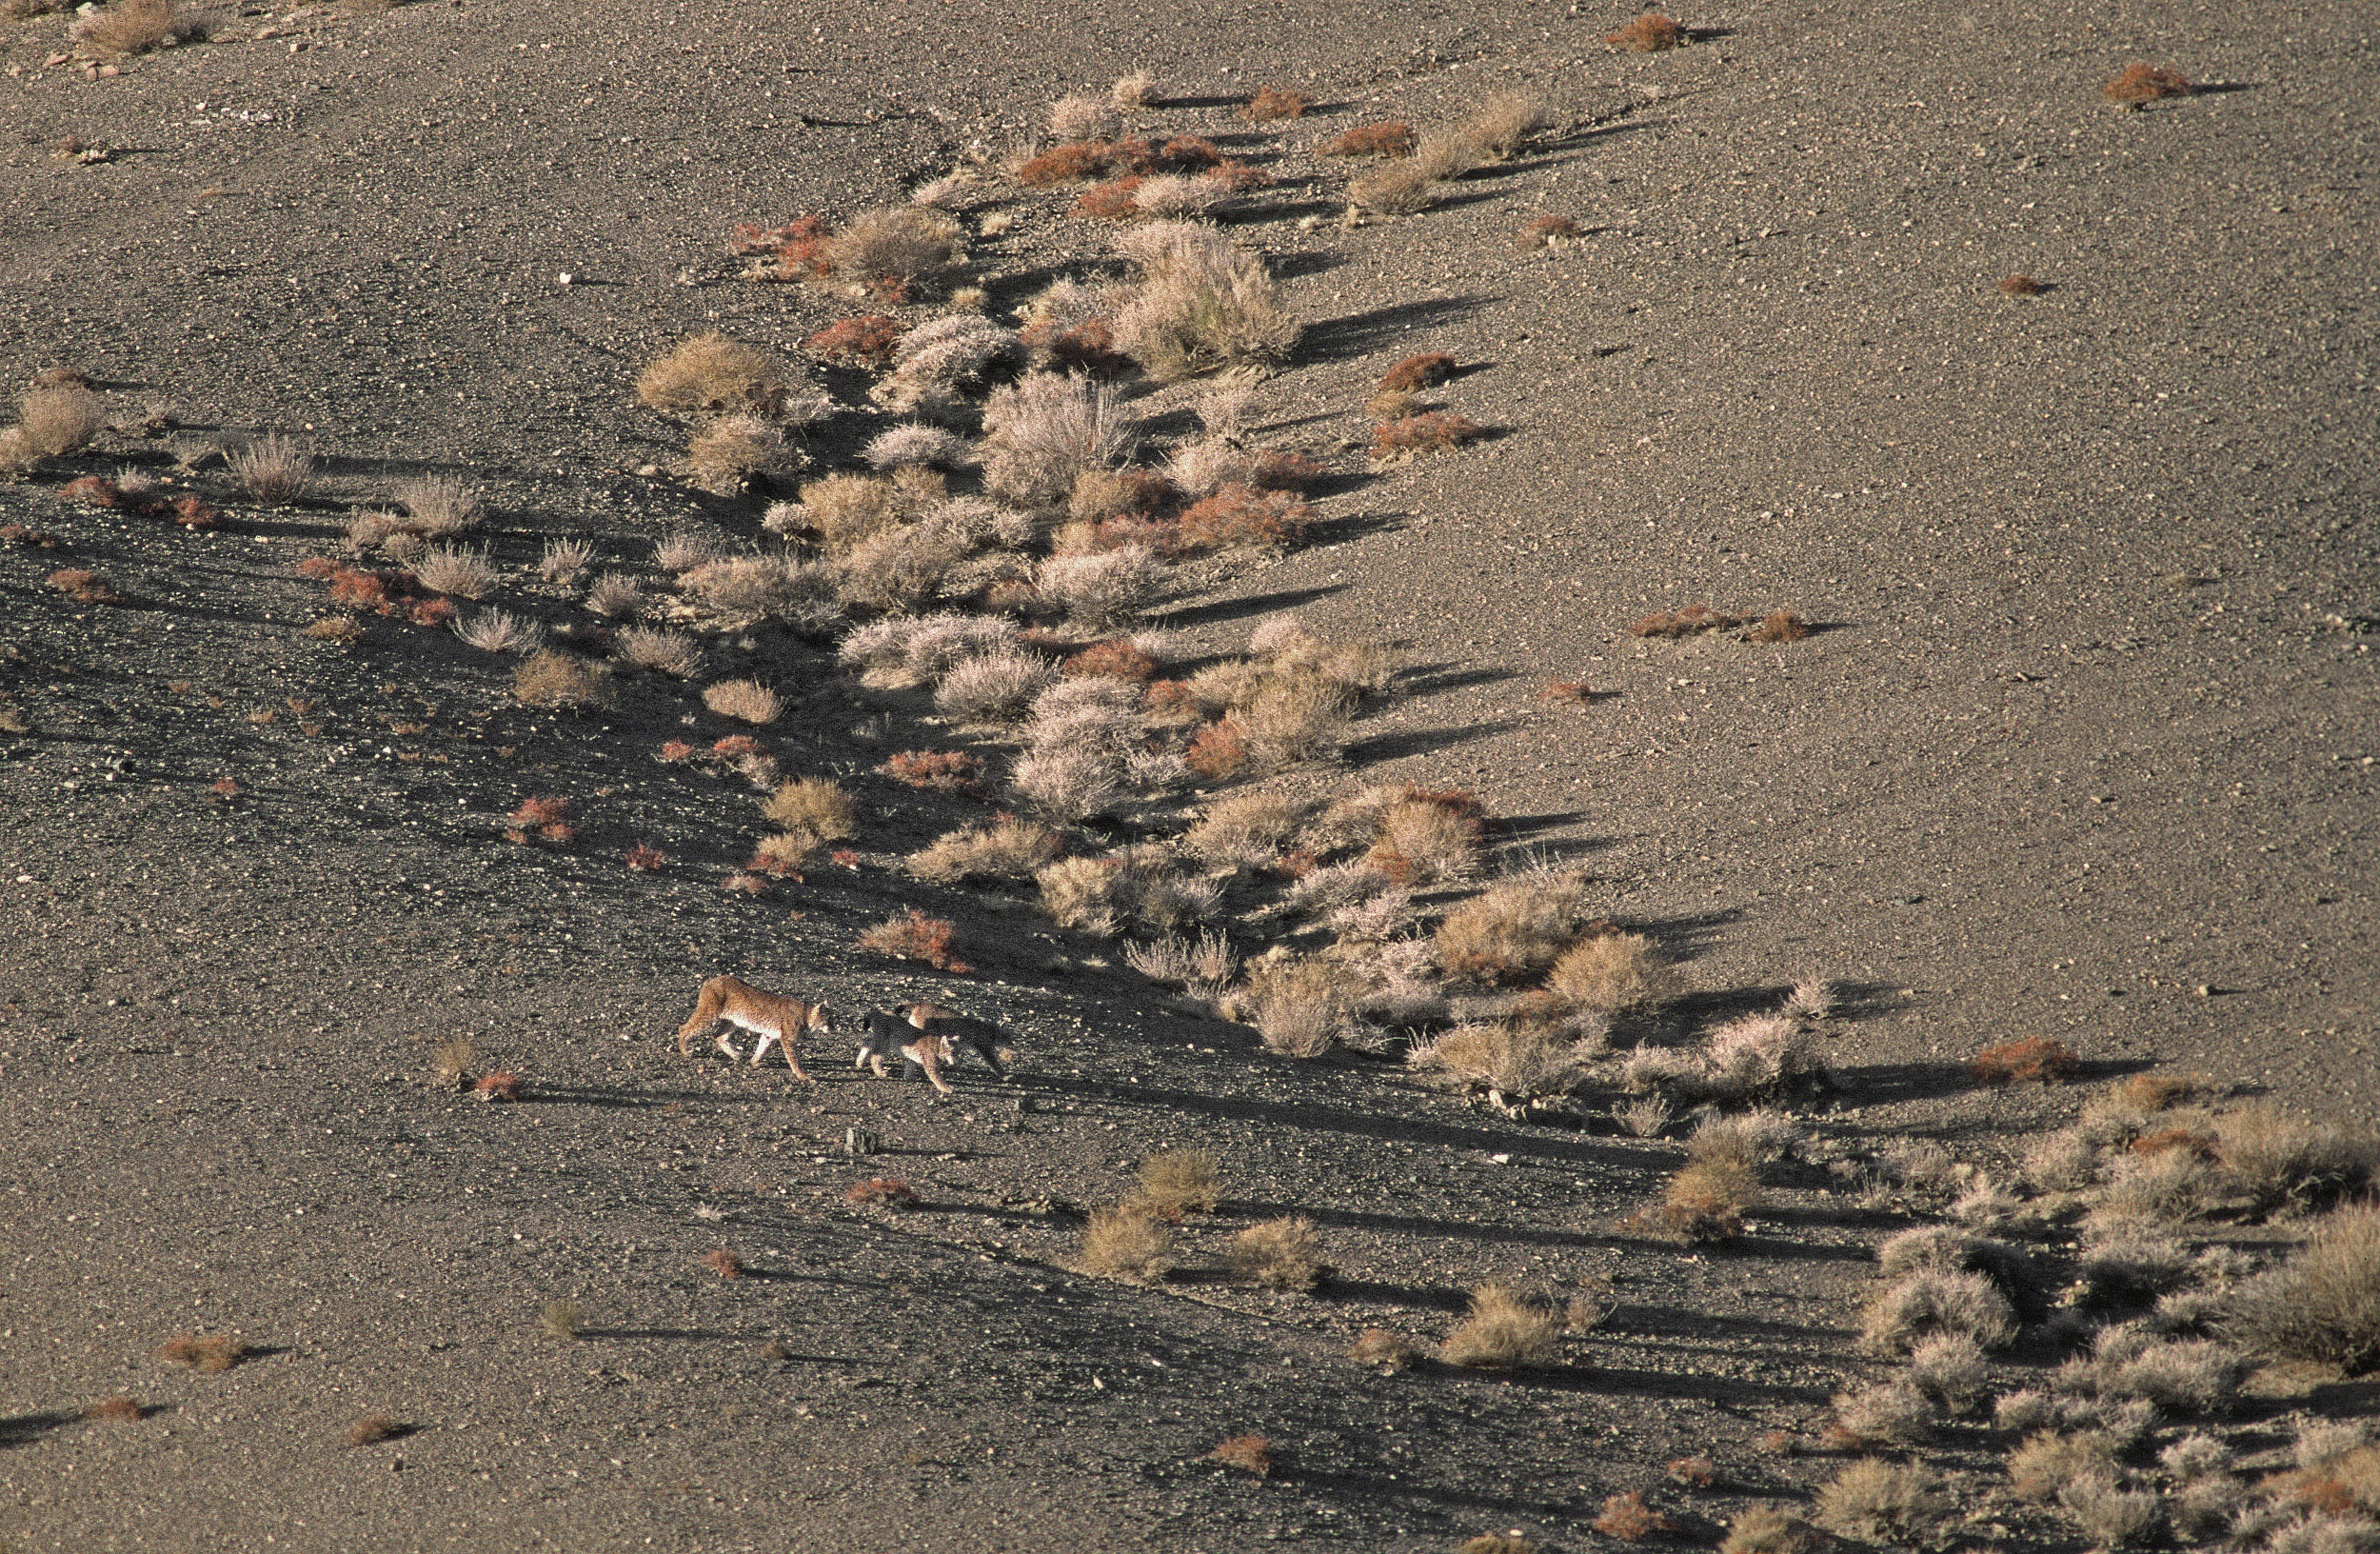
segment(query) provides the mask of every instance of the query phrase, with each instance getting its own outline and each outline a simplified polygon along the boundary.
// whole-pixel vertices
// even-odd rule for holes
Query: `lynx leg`
[[[731,1063],[742,1060],[742,1052],[732,1042],[731,1028],[721,1031],[715,1042],[715,1048],[727,1057]]]
[[[773,1031],[761,1031],[749,1058],[750,1066],[758,1066],[771,1044],[777,1042],[781,1039],[778,1033]]]
[[[940,1049],[943,1044],[930,1037],[926,1040],[916,1044],[911,1049],[919,1066],[939,1094],[947,1095],[954,1093],[951,1086],[942,1078],[940,1070]]]

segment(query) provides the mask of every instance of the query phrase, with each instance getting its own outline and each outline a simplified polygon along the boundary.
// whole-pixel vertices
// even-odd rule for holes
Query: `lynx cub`
[[[940,1094],[955,1093],[942,1076],[942,1066],[955,1062],[962,1051],[972,1051],[1003,1081],[1007,1076],[993,1049],[992,1040],[1001,1034],[991,1026],[936,1009],[931,1015],[920,1014],[933,1006],[895,1005],[897,1015],[872,1009],[865,1017],[866,1032],[854,1061],[854,1067],[870,1067],[879,1078],[884,1077],[887,1063],[896,1056],[922,1072]]]
[[[779,1044],[795,1077],[809,1080],[798,1058],[797,1041],[803,1032],[832,1033],[829,1008],[765,992],[728,975],[711,977],[702,985],[696,1008],[676,1035],[682,1056],[688,1056],[693,1039],[719,1021],[758,1035],[749,1062],[757,1066],[772,1043]],[[733,1062],[742,1057],[727,1031],[720,1032],[715,1046]]]

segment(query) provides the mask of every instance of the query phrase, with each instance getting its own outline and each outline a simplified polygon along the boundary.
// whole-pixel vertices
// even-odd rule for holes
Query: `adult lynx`
[[[764,991],[731,976],[720,975],[703,983],[696,1007],[676,1036],[682,1056],[689,1056],[692,1040],[720,1021],[753,1033],[759,1038],[750,1054],[750,1064],[758,1066],[771,1043],[779,1044],[795,1077],[809,1081],[798,1059],[797,1041],[803,1032],[832,1033],[829,1008]],[[718,1035],[716,1047],[734,1062],[742,1057],[725,1030]]]

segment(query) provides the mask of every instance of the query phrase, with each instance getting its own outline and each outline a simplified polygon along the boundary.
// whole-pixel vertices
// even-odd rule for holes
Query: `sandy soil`
[[[1435,1547],[1507,1526],[1577,1549],[1608,1494],[1643,1489],[1702,1544],[1747,1504],[1802,1496],[1841,1462],[1761,1451],[1770,1431],[1814,1443],[1835,1391],[1884,1373],[1852,1340],[1875,1243],[1914,1212],[1860,1199],[1851,1167],[1910,1136],[1993,1162],[2076,1108],[2076,1089],[1978,1086],[1966,1061],[1997,1041],[2062,1039],[2106,1079],[2154,1065],[2204,1069],[2310,1115],[2380,1114],[2372,972],[2375,310],[2371,26],[2353,7],[1791,8],[1690,14],[1691,47],[1640,57],[1599,41],[1625,15],[1573,7],[1339,15],[1257,5],[1066,11],[526,3],[218,12],[212,38],[89,73],[54,15],[0,24],[0,370],[78,368],[119,413],[169,402],[179,432],[119,431],[0,490],[0,518],[51,538],[0,543],[1,882],[1,1540],[13,1549]],[[1273,608],[1399,648],[1404,679],[1314,790],[1387,781],[1476,790],[1514,852],[1577,859],[1722,1016],[1831,978],[1830,1091],[1795,1102],[1820,1133],[1739,1241],[1673,1247],[1621,1225],[1682,1160],[1679,1140],[1511,1121],[1351,1054],[1299,1065],[1189,1011],[1016,896],[917,888],[899,857],[986,808],[872,776],[883,753],[937,741],[917,699],[861,693],[820,643],[770,631],[718,647],[790,693],[769,739],[790,770],[837,774],[864,805],[854,859],[759,902],[717,889],[753,837],[749,788],[652,760],[662,740],[726,731],[678,686],[641,678],[602,717],[523,708],[492,656],[379,619],[352,649],[300,637],[323,593],[291,570],[405,474],[450,471],[481,489],[511,604],[559,618],[568,597],[528,580],[545,541],[579,535],[624,567],[688,522],[750,540],[764,496],[707,497],[674,475],[680,429],[636,402],[637,370],[684,334],[713,328],[788,354],[846,304],[736,279],[731,226],[864,209],[1031,133],[1049,99],[1145,65],[1162,85],[1152,129],[1209,134],[1279,176],[1233,223],[1270,257],[1306,334],[1257,395],[1257,434],[1330,467],[1320,544],[1195,564],[1162,623],[1220,652]],[[953,1105],[816,1056],[817,1087],[669,1050],[698,980],[725,968],[856,1009],[922,991],[1001,1020],[1021,1039],[1015,1084],[966,1077]],[[1537,92],[1558,125],[1416,217],[1340,227],[1344,169],[1313,148],[1367,119],[1450,122],[1497,90]],[[1536,1370],[1376,1372],[1344,1353],[1366,1325],[1434,1342],[1489,1279],[1563,1296],[1612,1282],[1609,1315]],[[327,477],[297,508],[245,500],[217,463],[180,476],[226,517],[198,534],[69,500],[75,475],[173,468],[172,436],[299,432]],[[1077,1271],[1079,1225],[1155,1149],[1217,1153],[1224,1201],[1181,1227],[1180,1275],[1148,1287]],[[964,212],[996,314],[1105,251],[1060,194],[993,186]],[[1429,349],[1464,365],[1433,397],[1498,433],[1457,453],[1375,469],[1360,407],[1388,363]],[[2006,1435],[1970,1420],[1925,1453],[1958,1490],[1961,1544],[2076,1547],[2072,1531],[1995,1492]],[[1313,1295],[1254,1291],[1220,1271],[1231,1232],[1294,1211],[1316,1220],[1334,1273]],[[975,974],[950,979],[852,948],[858,930],[918,900],[960,921]],[[1802,642],[1632,638],[1636,618],[1692,605],[1805,617]],[[460,1036],[528,1083],[526,1103],[490,1106],[425,1084],[434,1045]],[[2369,1383],[2271,1383],[2239,1418],[2270,1444],[2287,1410],[2369,1411]],[[812,370],[845,408],[813,448],[832,466],[883,428],[858,374]],[[507,845],[505,813],[544,792],[573,794],[584,823],[569,847]],[[2123,112],[2097,88],[2132,59],[2176,66],[2208,90]],[[234,1334],[258,1353],[220,1375],[161,1365],[157,1346],[182,1331]],[[1309,117],[1251,127],[1232,110],[1260,82],[1310,92]],[[62,566],[105,572],[129,606],[77,605],[42,581]],[[1274,1443],[1262,1480],[1203,1457],[1240,1431]],[[845,1201],[875,1175],[911,1184],[914,1211]],[[2010,1389],[2058,1353],[2035,1336],[1994,1377]],[[1584,235],[1543,250],[1514,235],[1553,213]],[[1702,1450],[1716,1484],[1674,1485],[1664,1464]],[[576,1344],[539,1330],[559,1300],[585,1309]],[[114,1393],[152,1410],[137,1423],[79,1417]],[[1135,401],[1178,434],[1189,389]]]

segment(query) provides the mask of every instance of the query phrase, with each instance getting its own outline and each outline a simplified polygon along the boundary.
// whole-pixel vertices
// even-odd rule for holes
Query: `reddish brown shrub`
[[[103,575],[86,568],[64,568],[51,572],[45,580],[48,586],[66,593],[77,603],[92,605],[122,605],[128,601]]]
[[[804,347],[814,354],[835,361],[880,364],[889,359],[903,331],[898,320],[884,314],[847,317],[807,337]]]
[[[701,1260],[704,1266],[723,1279],[739,1279],[745,1269],[743,1260],[733,1252],[720,1248],[707,1254]]]
[[[1458,365],[1454,356],[1446,353],[1426,353],[1402,360],[1386,370],[1380,380],[1380,389],[1388,391],[1410,391],[1444,383],[1452,376]]]
[[[1652,12],[1638,17],[1604,37],[1606,43],[1629,51],[1653,52],[1676,48],[1686,40],[1686,30],[1675,20],[1658,12]]]
[[[1516,239],[1516,247],[1525,249],[1547,248],[1557,242],[1577,239],[1581,234],[1581,229],[1575,219],[1561,215],[1544,215],[1532,220]]]
[[[450,625],[458,613],[458,608],[451,599],[441,597],[412,601],[406,607],[405,615],[411,624],[427,628],[443,628]]]
[[[1630,1491],[1606,1497],[1599,1514],[1591,1524],[1596,1530],[1615,1539],[1635,1542],[1676,1531],[1679,1528],[1676,1521],[1649,1507],[1639,1492]]]
[[[2023,297],[2036,296],[2045,293],[2050,288],[2030,274],[2020,272],[2008,276],[1996,284],[2003,293],[2013,296]]]
[[[1199,136],[1178,136],[1169,139],[1156,151],[1146,167],[1136,169],[1190,173],[1218,167],[1225,161],[1220,151],[1212,142]]]
[[[2080,1055],[2061,1041],[2045,1038],[2030,1038],[1987,1047],[1969,1064],[1971,1076],[1985,1083],[2001,1084],[2035,1080],[2045,1083],[2076,1078],[2081,1070]]]
[[[1252,767],[1253,758],[1244,730],[1236,718],[1226,716],[1204,725],[1190,741],[1184,752],[1184,759],[1193,769],[1210,780],[1222,780],[1245,774]]]
[[[2209,1160],[2216,1159],[2217,1135],[2211,1131],[2175,1127],[2146,1133],[2132,1140],[2127,1147],[2134,1154],[2152,1155],[2181,1149]]]
[[[1560,702],[1583,707],[1592,705],[1594,695],[1587,682],[1549,681],[1540,694],[1541,699]]]
[[[219,520],[219,512],[194,493],[186,492],[176,497],[169,506],[169,515],[175,524],[194,530],[215,527]]]
[[[129,1395],[117,1394],[95,1402],[84,1408],[83,1417],[87,1420],[116,1423],[136,1422],[145,1417],[147,1411],[137,1400]]]
[[[1207,1459],[1245,1471],[1259,1478],[1267,1477],[1272,1465],[1269,1440],[1260,1434],[1244,1433],[1225,1439],[1205,1455]]]
[[[1398,121],[1384,121],[1351,128],[1319,149],[1319,154],[1328,156],[1402,157],[1411,153],[1418,142],[1414,126]]]
[[[1630,635],[1637,637],[1685,637],[1716,629],[1731,628],[1745,624],[1749,617],[1732,615],[1715,610],[1706,606],[1693,605],[1675,611],[1656,612],[1632,623],[1627,628]]]
[[[508,1071],[499,1071],[482,1075],[473,1086],[472,1092],[479,1101],[493,1103],[519,1102],[522,1098],[522,1085],[518,1074]]]
[[[1297,91],[1268,84],[1260,88],[1252,99],[1240,109],[1240,117],[1252,122],[1273,122],[1301,117],[1311,105],[1310,99]]]
[[[1143,214],[1134,199],[1146,178],[1140,175],[1128,176],[1089,189],[1078,196],[1072,209],[1075,213],[1088,218],[1120,221],[1136,220]]]
[[[400,1424],[386,1414],[372,1414],[357,1420],[346,1432],[345,1439],[350,1446],[362,1446],[403,1436],[409,1432],[408,1427]]]
[[[982,758],[960,751],[910,751],[895,753],[878,769],[911,787],[922,790],[968,794],[978,792],[982,765]]]
[[[532,798],[524,800],[508,818],[512,826],[522,832],[534,831],[551,841],[566,842],[574,838],[575,830],[570,822],[571,801],[564,798]]]
[[[919,960],[940,970],[964,975],[970,967],[952,954],[957,929],[950,921],[928,916],[915,908],[909,908],[863,932],[857,940],[857,946],[897,958]]]
[[[1015,175],[1020,183],[1029,187],[1045,187],[1061,183],[1080,181],[1102,175],[1110,167],[1113,148],[1103,141],[1085,141],[1060,145],[1039,154],[1018,167]]]
[[[1250,460],[1243,474],[1243,484],[1259,490],[1304,492],[1319,480],[1326,471],[1318,462],[1301,453],[1268,448],[1258,451]]]
[[[856,1185],[846,1191],[845,1201],[855,1205],[903,1208],[915,1206],[921,1202],[919,1196],[905,1182],[896,1179],[873,1179]]]
[[[18,523],[0,524],[0,540],[30,548],[54,549],[59,548],[59,541],[53,536]]]
[[[2150,66],[2144,63],[2134,63],[2103,85],[2102,92],[2109,100],[2133,108],[2165,97],[2189,94],[2194,90],[2192,84],[2179,72],[2170,68]]]
[[[1803,640],[1808,634],[1807,625],[1798,614],[1780,610],[1764,617],[1744,633],[1743,640],[1753,643],[1770,644]]]
[[[640,871],[651,871],[658,870],[668,863],[667,855],[655,847],[640,843],[630,847],[625,855],[625,862],[629,868]]]
[[[824,218],[811,213],[776,228],[765,228],[753,224],[737,224],[728,244],[728,253],[741,257],[770,257],[778,261],[770,278],[797,280],[829,271],[820,253],[829,234]]]
[[[1174,525],[1170,543],[1162,548],[1168,554],[1178,555],[1241,545],[1279,549],[1299,544],[1313,521],[1311,508],[1289,492],[1262,490],[1234,482],[1183,511]]]
[[[1124,638],[1117,638],[1092,645],[1067,658],[1063,665],[1063,672],[1072,675],[1106,675],[1141,684],[1149,682],[1159,667],[1158,660]]]
[[[1375,455],[1414,454],[1456,448],[1478,437],[1485,429],[1466,416],[1448,412],[1425,412],[1378,425],[1375,430]]]
[[[121,508],[125,502],[125,495],[114,483],[95,475],[85,475],[68,483],[59,492],[64,498],[107,508]]]
[[[1668,1464],[1666,1471],[1668,1478],[1675,1483],[1695,1487],[1708,1487],[1716,1482],[1716,1464],[1709,1456],[1699,1454],[1672,1461]]]

